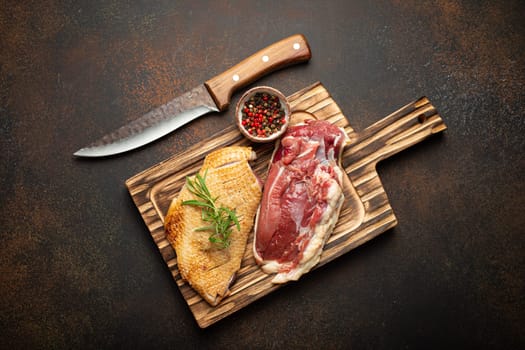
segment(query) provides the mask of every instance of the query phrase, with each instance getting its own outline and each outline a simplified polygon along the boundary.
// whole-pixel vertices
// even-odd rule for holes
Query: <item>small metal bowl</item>
[[[285,96],[279,91],[271,87],[265,86],[258,86],[260,87],[255,87],[245,92],[238,101],[236,108],[235,117],[236,123],[240,131],[245,137],[254,142],[259,143],[271,142],[280,137],[286,130],[290,122],[290,112],[291,110],[288,102]],[[265,92],[271,95],[277,96],[280,102],[281,108],[284,112],[285,123],[281,125],[281,128],[267,136],[257,136],[250,133],[242,123],[243,117],[243,110],[245,106],[245,102],[249,100],[253,96],[258,93],[263,93]]]

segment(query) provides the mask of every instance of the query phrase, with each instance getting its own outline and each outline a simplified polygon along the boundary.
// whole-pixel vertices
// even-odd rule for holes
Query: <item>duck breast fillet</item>
[[[343,188],[343,171],[340,165],[342,151],[348,139],[344,130],[326,121],[316,120],[307,120],[303,124],[290,126],[276,147],[271,160],[261,202],[256,219],[253,250],[256,261],[266,273],[275,273],[272,283],[283,283],[297,279],[318,263],[325,243],[337,222],[344,199]]]

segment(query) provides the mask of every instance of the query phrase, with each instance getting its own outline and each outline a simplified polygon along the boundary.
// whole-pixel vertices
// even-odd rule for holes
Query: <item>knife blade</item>
[[[227,109],[234,91],[274,71],[296,63],[308,61],[311,57],[310,47],[304,36],[300,34],[296,34],[275,43],[263,49],[243,60],[239,63],[202,84],[145,114],[74,153],[77,157],[101,157],[113,155],[132,150],[147,144],[171,132],[185,124],[207,113],[223,111]]]

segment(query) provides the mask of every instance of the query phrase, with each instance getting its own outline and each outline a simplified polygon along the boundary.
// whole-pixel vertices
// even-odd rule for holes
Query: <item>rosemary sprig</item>
[[[230,237],[234,224],[240,231],[240,225],[237,217],[235,211],[223,206],[217,206],[216,202],[219,197],[213,197],[207,187],[205,182],[207,173],[207,168],[203,175],[197,174],[193,181],[190,177],[186,177],[186,185],[189,191],[198,198],[181,202],[184,205],[190,205],[202,207],[202,220],[211,224],[195,229],[197,231],[211,231],[209,238],[210,242],[217,244],[219,248],[227,248],[230,243]]]

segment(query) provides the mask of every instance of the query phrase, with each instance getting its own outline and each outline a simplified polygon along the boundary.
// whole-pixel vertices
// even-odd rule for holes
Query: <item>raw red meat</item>
[[[343,172],[339,165],[339,160],[344,146],[348,139],[344,130],[326,121],[310,120],[300,125],[290,126],[277,147],[272,158],[255,226],[254,254],[257,261],[266,273],[278,273],[271,282],[282,283],[297,279],[312,268],[318,262],[324,245],[337,221],[344,198],[342,187]]]

